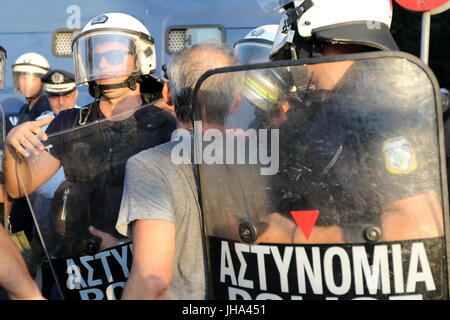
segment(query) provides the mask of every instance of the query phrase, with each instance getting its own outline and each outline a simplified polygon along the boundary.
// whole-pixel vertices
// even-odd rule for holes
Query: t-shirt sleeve
[[[164,173],[158,166],[158,161],[164,161],[156,157],[151,157],[155,159],[144,158],[150,151],[146,151],[131,158],[127,161],[123,195],[116,228],[118,232],[126,236],[131,236],[131,229],[128,225],[135,220],[142,219],[148,219],[165,220],[175,223],[174,203],[170,186],[167,177]]]

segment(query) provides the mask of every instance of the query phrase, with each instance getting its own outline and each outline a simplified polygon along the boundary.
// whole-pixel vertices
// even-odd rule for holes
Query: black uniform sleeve
[[[69,129],[74,126],[75,120],[78,114],[78,109],[71,109],[62,111],[58,116],[57,115],[49,125],[46,131],[49,138],[45,143],[45,145],[51,154],[53,156],[60,160],[64,152],[65,142],[64,136],[68,134],[61,134],[61,132]]]
[[[13,127],[13,126],[11,122],[9,119],[9,117],[5,117],[5,134],[6,136]]]

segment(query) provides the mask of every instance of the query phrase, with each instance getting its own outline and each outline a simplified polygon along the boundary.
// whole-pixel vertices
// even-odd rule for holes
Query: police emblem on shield
[[[391,139],[384,142],[383,149],[385,156],[386,163],[386,167],[390,173],[397,174],[408,174],[416,169],[417,165],[414,153],[407,139],[403,137],[399,137],[397,138]]]

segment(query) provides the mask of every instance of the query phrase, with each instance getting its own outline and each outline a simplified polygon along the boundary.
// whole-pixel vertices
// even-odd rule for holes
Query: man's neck
[[[40,99],[40,95],[34,98],[26,98],[26,99],[28,106],[28,108],[29,112],[38,101]]]
[[[193,131],[193,127],[191,122],[187,123],[182,122],[177,119],[176,122],[178,130],[179,129],[183,129],[189,131]]]
[[[115,120],[120,120],[129,116],[128,113],[124,113],[127,111],[133,112],[137,108],[142,105],[142,99],[139,91],[135,90],[116,98],[108,98],[104,96],[101,97],[99,106],[101,111],[106,118],[109,119],[113,117],[115,118]],[[123,114],[123,117],[120,116],[116,119],[116,115],[117,116]]]

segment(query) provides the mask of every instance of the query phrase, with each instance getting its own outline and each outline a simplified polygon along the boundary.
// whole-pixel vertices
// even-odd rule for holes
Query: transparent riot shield
[[[78,109],[79,115],[73,119],[79,123],[72,128],[49,134],[45,145],[47,150],[26,160],[20,159],[17,164],[19,179],[31,207],[37,229],[61,294],[64,299],[93,300],[119,299],[131,267],[132,253],[132,242],[127,242],[119,245],[117,240],[125,238],[115,230],[122,197],[126,161],[132,156],[144,150],[170,140],[171,133],[168,128],[174,129],[173,117],[161,109],[151,105],[146,105],[139,108],[116,115],[109,119],[102,117],[98,120],[84,123],[89,112],[100,112],[94,106],[89,109]],[[48,174],[48,167],[54,167],[55,160],[62,165],[56,173]],[[52,177],[36,189],[36,180],[41,179],[43,174]],[[92,232],[91,226],[104,233]]]
[[[196,161],[198,165],[204,226],[208,255],[211,294],[216,299],[277,299],[298,300],[321,299],[448,299],[447,235],[448,225],[447,190],[440,104],[436,80],[430,70],[416,58],[402,53],[367,53],[353,55],[225,68],[207,72],[197,84],[193,104],[196,109]]]

